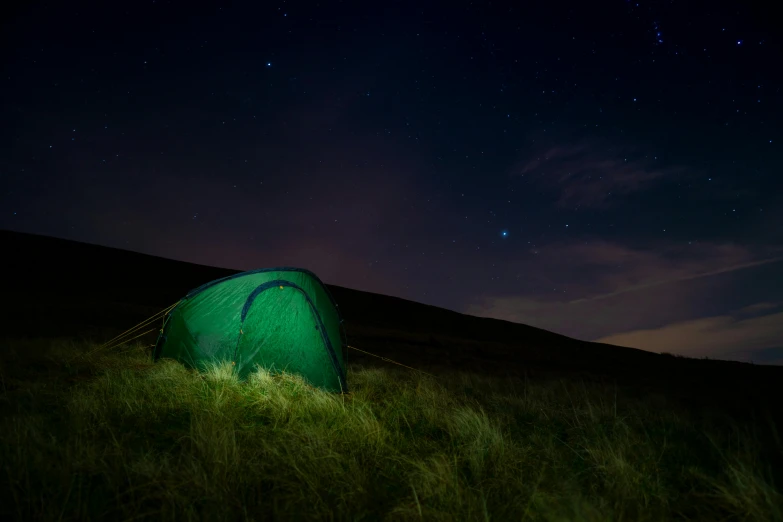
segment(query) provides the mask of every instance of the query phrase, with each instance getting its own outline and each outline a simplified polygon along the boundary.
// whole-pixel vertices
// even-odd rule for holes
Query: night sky
[[[670,1],[528,2],[174,2],[150,1],[85,4],[30,1],[1,17],[0,228],[66,238],[238,270],[290,264],[310,268],[328,283],[397,296],[462,312],[529,324],[578,338],[695,356],[783,364],[783,54],[772,1],[723,3]]]

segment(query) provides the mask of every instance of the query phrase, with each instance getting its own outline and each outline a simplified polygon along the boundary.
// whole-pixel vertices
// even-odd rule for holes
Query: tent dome
[[[232,361],[240,378],[245,378],[258,366],[273,372],[283,371],[300,375],[313,385],[330,391],[347,392],[345,364],[346,346],[344,331],[338,308],[327,288],[316,275],[305,269],[290,267],[276,267],[243,272],[207,283],[189,292],[168,315],[155,346],[154,359],[172,358],[191,368],[202,369],[207,363]]]

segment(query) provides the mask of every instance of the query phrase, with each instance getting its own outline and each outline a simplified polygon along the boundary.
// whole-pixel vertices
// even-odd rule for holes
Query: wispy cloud
[[[544,280],[546,285],[530,285],[526,291],[510,294],[482,295],[463,308],[464,313],[528,324],[585,340],[595,340],[656,351],[667,351],[689,355],[708,355],[712,357],[762,361],[762,350],[770,357],[776,356],[773,347],[783,345],[783,325],[773,289],[768,293],[759,284],[750,292],[746,282],[758,280],[760,271],[774,271],[773,263],[783,261],[779,247],[762,248],[731,244],[706,243],[694,246],[658,245],[654,248],[638,249],[607,242],[587,242],[546,245],[523,267],[515,266],[532,280]],[[672,340],[681,333],[688,343],[678,344]],[[712,340],[726,334],[720,344]],[[730,308],[740,308],[734,312],[724,312]],[[686,345],[696,348],[685,351]]]
[[[626,287],[613,292],[575,300],[570,302],[575,303],[586,301],[594,301],[609,298],[658,286],[677,283],[736,271],[783,261],[783,257],[774,257],[730,266],[726,266],[711,270],[688,274],[679,275],[669,278],[648,281],[643,283]]]
[[[536,247],[536,255],[515,263],[527,265],[525,271],[531,274],[530,278],[542,279],[566,291],[567,300],[574,303],[597,300],[671,284],[728,273],[783,261],[783,248],[775,246],[750,246],[731,243],[700,242],[692,245],[655,242],[643,248],[638,248],[602,240],[554,243]]]
[[[729,315],[709,317],[695,320],[679,322],[653,329],[644,329],[616,334],[596,339],[599,342],[657,352],[666,352],[689,356],[721,358],[736,360],[777,363],[781,355],[774,350],[783,346],[783,311],[755,317],[741,319]],[[766,359],[765,354],[770,355],[772,360]]]
[[[644,190],[661,180],[682,172],[683,168],[662,166],[656,157],[642,156],[635,150],[612,150],[599,141],[584,141],[577,144],[556,146],[535,153],[535,157],[527,160],[514,170],[513,175],[526,177],[536,183],[555,191],[559,192],[558,205],[566,207],[599,207],[608,203],[611,198]]]

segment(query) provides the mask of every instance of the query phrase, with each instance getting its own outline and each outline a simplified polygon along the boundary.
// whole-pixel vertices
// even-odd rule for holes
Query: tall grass
[[[229,366],[217,366],[200,375],[168,360],[153,365],[144,349],[137,346],[124,353],[73,358],[94,348],[87,343],[4,345],[0,410],[0,456],[4,473],[0,483],[0,515],[5,520],[406,520],[461,521],[746,520],[783,521],[783,496],[761,456],[756,434],[738,424],[710,422],[651,400],[632,399],[616,388],[569,381],[529,382],[456,373],[436,379],[405,370],[353,367],[347,372],[352,391],[349,397],[321,392],[294,375],[272,375],[260,369],[246,382],[238,381]]]

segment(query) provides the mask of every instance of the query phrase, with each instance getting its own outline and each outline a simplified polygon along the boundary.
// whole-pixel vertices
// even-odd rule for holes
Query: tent
[[[290,267],[279,267],[247,271],[209,282],[189,292],[167,315],[154,349],[154,359],[172,358],[189,367],[203,370],[206,363],[231,361],[241,379],[246,378],[258,365],[272,372],[284,371],[301,375],[314,386],[337,392],[347,392],[345,364],[347,343],[338,308],[327,288],[316,275],[305,269]]]

